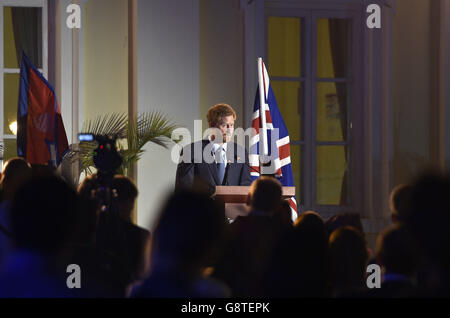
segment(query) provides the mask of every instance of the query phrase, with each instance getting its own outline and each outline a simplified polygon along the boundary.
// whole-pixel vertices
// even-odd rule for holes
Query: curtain
[[[329,29],[331,49],[332,58],[335,77],[348,77],[348,72],[349,48],[350,43],[349,39],[350,23],[350,19],[329,19]],[[336,88],[340,110],[340,118],[343,140],[347,142],[347,97],[348,85],[340,85],[336,82]],[[343,180],[340,201],[341,205],[347,205],[348,177],[348,167],[345,169]],[[348,166],[348,147],[344,145],[344,151],[347,163]]]
[[[22,56],[22,52],[24,52],[35,66],[42,69],[42,9],[33,7],[12,7],[12,17],[17,59],[20,66]]]

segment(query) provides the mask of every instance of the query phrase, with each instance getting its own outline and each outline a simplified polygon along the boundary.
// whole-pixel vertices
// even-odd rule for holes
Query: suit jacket
[[[219,180],[218,168],[212,153],[211,142],[208,140],[202,140],[187,146],[182,149],[180,161],[177,168],[176,179],[176,189],[187,187],[191,187],[199,182],[207,186],[207,190],[210,194],[214,194],[216,185],[240,185],[247,186],[251,184],[250,169],[248,156],[248,152],[243,147],[232,142],[227,143],[227,164],[224,179],[221,184]]]

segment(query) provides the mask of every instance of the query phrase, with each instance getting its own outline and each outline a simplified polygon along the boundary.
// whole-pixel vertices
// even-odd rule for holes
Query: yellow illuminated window
[[[298,201],[310,208],[318,208],[322,206],[344,206],[350,204],[349,194],[350,166],[348,161],[350,157],[350,138],[349,134],[350,94],[351,82],[350,73],[351,18],[318,18],[310,11],[299,17],[267,16],[267,64],[272,86],[281,113],[288,129],[291,141],[291,160]]]

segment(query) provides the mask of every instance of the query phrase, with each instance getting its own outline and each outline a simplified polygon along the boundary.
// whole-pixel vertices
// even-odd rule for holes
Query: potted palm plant
[[[97,116],[96,118],[86,121],[83,126],[83,133],[87,133],[96,135],[113,136],[117,136],[117,146],[122,157],[122,163],[117,172],[118,174],[128,175],[131,167],[141,158],[145,151],[144,146],[150,141],[167,149],[171,140],[172,133],[178,126],[172,122],[160,112],[156,111],[151,111],[153,112],[140,114],[135,118],[129,119],[127,114],[119,113],[114,113]],[[85,175],[92,174],[94,170],[93,152],[97,145],[96,141],[90,142],[82,142],[72,146],[67,156],[75,160],[80,162],[80,172],[84,172]]]

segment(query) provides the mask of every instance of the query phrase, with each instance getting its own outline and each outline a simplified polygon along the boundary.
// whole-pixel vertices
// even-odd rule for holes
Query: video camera
[[[97,226],[98,227],[96,241],[104,248],[113,251],[115,247],[120,243],[122,233],[119,220],[120,218],[118,211],[117,200],[117,191],[111,187],[115,173],[122,163],[122,158],[116,146],[117,136],[105,136],[81,133],[77,135],[80,142],[98,142],[97,146],[93,151],[93,157],[94,165],[97,170],[97,179],[98,185],[93,194],[93,198],[97,203],[100,208],[100,213]]]
[[[96,246],[106,252],[102,255],[108,255],[107,262],[107,266],[112,266],[109,262],[121,262],[118,259],[119,253],[126,248],[127,237],[126,224],[122,219],[119,212],[118,194],[113,185],[114,175],[122,163],[122,157],[116,146],[117,136],[106,136],[82,133],[77,136],[80,143],[87,142],[92,144],[91,150],[94,146],[93,142],[98,143],[92,153],[93,157],[94,165],[97,170],[97,178],[94,187],[90,192],[90,199],[94,200],[96,208],[96,225],[95,242]]]
[[[90,134],[81,133],[77,135],[80,142],[91,142],[95,141],[99,144],[93,153],[93,159],[95,167],[100,174],[108,175],[113,174],[119,168],[122,163],[122,158],[119,152],[116,147],[117,136],[105,136]]]
[[[116,147],[117,136],[106,136],[91,134],[81,133],[77,135],[80,142],[97,142],[97,146],[93,151],[93,157],[94,165],[97,170],[97,177],[98,187],[95,192],[95,198],[100,206],[102,207],[103,212],[110,211],[114,213],[117,209],[115,202],[117,195],[114,189],[111,189],[111,185],[116,171],[120,166],[122,162],[122,158]]]

